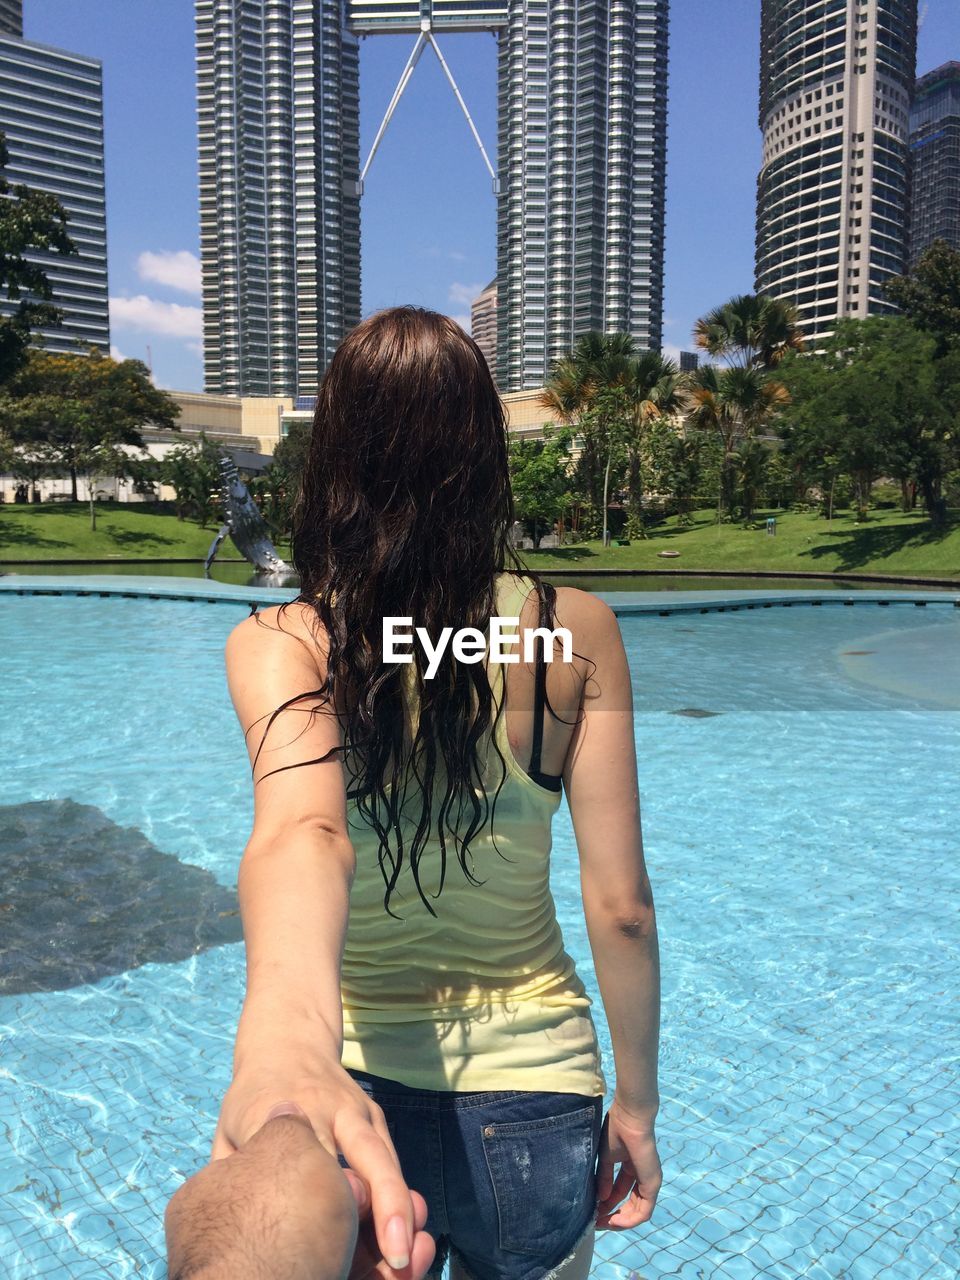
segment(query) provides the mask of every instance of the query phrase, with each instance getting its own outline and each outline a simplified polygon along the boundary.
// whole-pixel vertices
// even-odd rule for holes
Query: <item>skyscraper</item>
[[[910,117],[911,200],[909,248],[910,266],[914,265],[924,250],[937,238],[945,239],[953,248],[960,250],[960,62],[951,61],[917,79]]]
[[[908,115],[915,73],[917,20],[917,0],[761,0],[760,124],[763,131],[763,159],[757,185],[756,290],[795,303],[807,338],[814,342],[832,332],[837,317],[859,317],[892,310],[883,293],[885,280],[905,270],[908,205]]]
[[[503,390],[542,384],[553,360],[567,352],[578,335],[592,328],[627,330],[644,346],[659,347],[661,337],[668,0],[416,0],[196,0],[205,361],[208,391],[250,394],[311,394],[337,343],[360,316],[360,197],[358,36],[386,32],[492,30],[499,37],[498,378]]]
[[[491,372],[496,373],[497,327],[497,282],[495,278],[473,300],[471,306],[471,335],[483,352]]]
[[[550,0],[513,3],[500,42],[499,73],[498,368],[501,387],[510,390],[541,385],[554,360],[568,353],[576,336],[593,329],[630,332],[641,348],[661,347],[666,129],[668,6],[667,0]]]
[[[0,0],[0,34],[9,35],[22,38],[23,32],[22,0]]]
[[[360,319],[359,238],[358,41],[344,29],[340,4],[323,0],[196,0],[199,131],[199,172],[206,390],[219,394],[284,395],[315,391],[319,374],[345,331]]]
[[[103,133],[102,67],[98,60],[22,40],[21,5],[14,0],[0,0],[0,130],[5,135],[10,159],[4,172],[7,180],[55,195],[68,213],[67,230],[78,251],[75,257],[37,250],[24,255],[42,267],[54,291],[52,300],[64,313],[63,327],[42,330],[39,337],[47,351],[76,352],[78,344],[93,345],[109,353],[109,328]],[[19,303],[0,298],[0,315],[11,315]]]

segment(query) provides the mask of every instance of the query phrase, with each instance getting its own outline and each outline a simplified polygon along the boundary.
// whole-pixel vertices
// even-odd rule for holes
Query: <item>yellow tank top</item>
[[[384,881],[379,867],[377,835],[348,798],[349,832],[358,858],[342,970],[344,1029],[343,1064],[419,1088],[462,1091],[519,1090],[574,1092],[594,1096],[605,1091],[589,998],[564,947],[549,886],[552,819],[561,795],[535,782],[521,769],[510,748],[503,710],[493,731],[507,770],[494,813],[495,849],[488,824],[470,843],[473,873],[483,884],[470,884],[460,867],[448,834],[446,879],[431,916],[419,898],[406,860],[390,903],[399,920],[383,909]],[[533,581],[501,573],[497,585],[497,614],[518,618]],[[430,842],[421,855],[420,872],[426,893],[434,892],[440,863],[435,823]],[[488,734],[485,789],[491,803],[503,771]],[[503,663],[487,662],[496,712],[505,692]]]

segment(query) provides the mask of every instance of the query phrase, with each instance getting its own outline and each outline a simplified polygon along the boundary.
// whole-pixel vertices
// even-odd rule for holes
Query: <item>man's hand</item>
[[[307,1118],[301,1114],[287,1114],[270,1120],[238,1150],[205,1166],[178,1190],[168,1205],[165,1218],[170,1280],[344,1280],[422,1280],[434,1256],[434,1242],[423,1230],[428,1210],[421,1196],[410,1192],[414,1231],[410,1265],[395,1269],[385,1261],[374,1230],[369,1190],[355,1172],[344,1170],[317,1139]]]
[[[370,1190],[373,1221],[381,1253],[397,1271],[408,1266],[414,1235],[414,1218],[412,1202],[381,1110],[342,1067],[324,1055],[301,1046],[277,1052],[269,1064],[241,1066],[225,1096],[213,1144],[211,1159],[220,1161],[239,1149],[275,1114],[286,1106],[306,1117],[320,1145],[335,1159],[341,1153]]]

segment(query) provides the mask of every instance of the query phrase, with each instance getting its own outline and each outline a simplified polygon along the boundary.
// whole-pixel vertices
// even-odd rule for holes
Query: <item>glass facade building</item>
[[[313,392],[334,348],[360,317],[360,194],[358,38],[378,32],[491,30],[498,34],[498,126],[497,377],[503,391],[542,385],[553,360],[567,353],[578,335],[594,328],[630,331],[640,346],[658,349],[661,342],[667,75],[668,0],[232,0],[196,0],[201,215],[206,383],[212,393],[284,395]]]
[[[55,195],[68,214],[67,230],[78,251],[71,256],[37,250],[24,255],[44,269],[53,290],[53,303],[63,310],[63,327],[41,330],[39,340],[51,352],[76,352],[81,345],[94,345],[108,355],[110,346],[108,300],[103,126],[102,68],[97,60],[20,39],[16,34],[0,34],[0,130],[5,135],[10,158],[4,173],[7,180]],[[19,6],[8,2],[0,6],[0,30],[9,25],[20,31]],[[0,298],[0,315],[11,315],[20,304]]]
[[[549,0],[525,0],[511,4],[509,21],[501,33],[499,61],[498,349],[497,370],[501,388],[508,391],[542,385],[554,361],[568,353],[577,337],[590,330],[630,332],[640,348],[660,349],[662,322],[668,30],[669,12],[667,0]]]
[[[23,30],[22,0],[0,0],[0,34],[11,35],[22,38]]]
[[[935,239],[943,239],[955,249],[960,250],[960,62],[952,61],[917,79],[910,119],[911,198],[909,256],[911,267]]]
[[[755,290],[796,304],[807,340],[815,342],[832,332],[837,317],[859,317],[893,310],[883,294],[886,280],[906,269],[909,109],[916,72],[917,0],[761,0],[760,125],[763,131],[763,160],[758,180]]]
[[[196,24],[199,139],[200,228],[203,293],[205,381],[207,392],[226,394],[283,396],[316,390],[318,378],[344,333],[360,320],[358,40],[345,28],[340,0],[196,0]]]

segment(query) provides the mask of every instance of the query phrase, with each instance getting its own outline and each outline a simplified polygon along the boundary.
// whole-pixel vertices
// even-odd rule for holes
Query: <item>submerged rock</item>
[[[0,807],[0,994],[58,990],[92,982],[152,962],[177,962],[215,946],[242,940],[236,892],[226,889],[208,872],[157,849],[137,827],[119,827],[97,807],[63,799]]]

